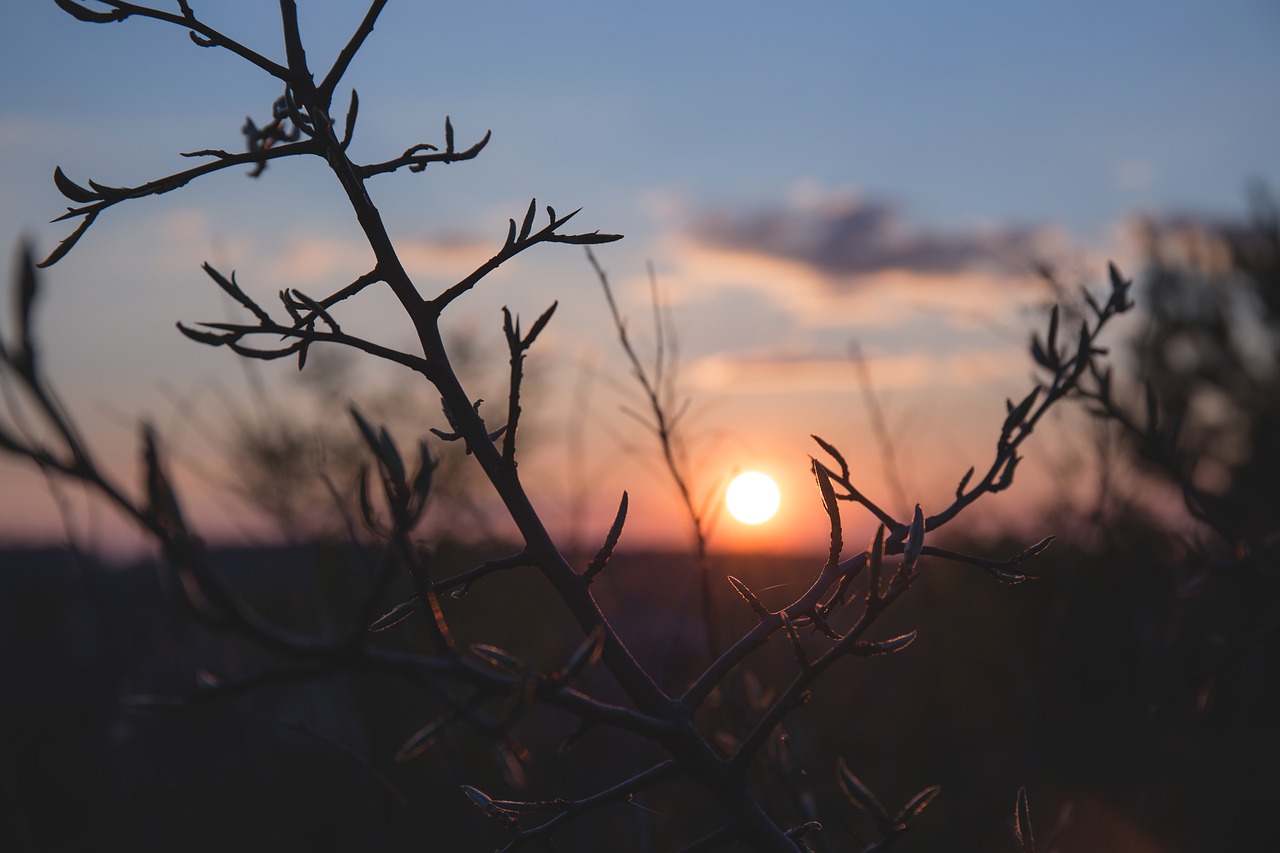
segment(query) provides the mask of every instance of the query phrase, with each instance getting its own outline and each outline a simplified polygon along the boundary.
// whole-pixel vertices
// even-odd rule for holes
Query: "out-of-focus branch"
[[[656,339],[653,369],[646,368],[628,334],[626,322],[619,309],[606,272],[588,247],[586,254],[604,293],[619,342],[630,365],[632,374],[644,394],[650,421],[642,417],[641,422],[652,431],[658,442],[665,468],[676,488],[690,525],[698,569],[703,628],[707,654],[714,658],[719,647],[710,583],[710,568],[708,560],[708,530],[704,510],[695,504],[686,467],[679,457],[677,427],[679,413],[671,411],[672,374],[674,360],[667,360],[667,337],[653,269],[649,270]]]
[[[859,386],[872,428],[872,432],[879,447],[879,454],[887,483],[900,510],[905,512],[909,504],[898,466],[896,444],[885,417],[872,377],[871,370],[858,342],[854,341],[850,343],[849,353],[857,374]]]
[[[597,808],[630,798],[642,790],[678,775],[679,767],[675,761],[669,760],[660,763],[591,796],[578,800],[527,801],[495,800],[474,789],[467,790],[473,802],[491,817],[497,813],[506,815],[517,836],[501,850],[513,851],[530,842],[546,838],[565,823]],[[529,830],[519,828],[519,816],[539,812],[556,812],[555,817]]]

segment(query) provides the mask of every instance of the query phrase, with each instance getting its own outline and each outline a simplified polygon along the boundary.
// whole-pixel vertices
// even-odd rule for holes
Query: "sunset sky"
[[[1137,273],[1130,227],[1140,214],[1239,215],[1252,180],[1280,187],[1280,7],[1270,0],[1126,2],[559,3],[391,2],[346,81],[361,93],[353,156],[383,161],[417,142],[441,143],[446,114],[464,145],[493,130],[492,144],[473,162],[372,179],[368,186],[422,291],[434,293],[488,258],[532,197],[563,212],[581,206],[577,226],[627,235],[598,251],[640,342],[650,344],[648,262],[675,321],[695,490],[704,494],[737,470],[767,470],[783,486],[780,515],[755,529],[722,518],[713,545],[821,551],[826,533],[806,461],[815,432],[845,450],[865,490],[901,512],[885,481],[849,351],[855,342],[865,356],[893,432],[908,501],[939,507],[968,466],[988,463],[1006,398],[1031,387],[1025,340],[1045,295],[1034,264],[1052,262],[1067,282],[1099,281],[1109,258]],[[288,286],[321,296],[366,271],[371,257],[323,162],[296,160],[273,164],[257,182],[226,171],[170,195],[131,202],[103,215],[69,257],[47,273],[40,319],[51,378],[121,477],[136,483],[134,422],[146,416],[167,433],[195,519],[212,536],[236,540],[264,535],[213,481],[217,454],[190,422],[225,419],[223,396],[249,401],[246,373],[232,355],[184,340],[173,324],[236,316],[198,267],[207,260],[263,299]],[[47,253],[71,228],[47,224],[66,204],[50,180],[56,164],[76,181],[134,185],[186,167],[178,151],[240,147],[244,116],[266,122],[277,84],[225,51],[198,49],[181,30],[141,19],[99,27],[75,21],[48,0],[16,0],[0,11],[0,234],[10,250],[25,236]],[[604,534],[623,488],[633,495],[627,543],[680,542],[685,532],[654,446],[621,408],[641,405],[611,331],[604,297],[580,248],[548,245],[514,261],[451,309],[453,336],[502,363],[501,306],[530,320],[557,299],[558,314],[530,356],[529,443],[520,470],[554,528],[593,540]],[[62,529],[40,477],[0,457],[0,538],[28,540]],[[199,17],[272,57],[282,57],[275,4],[254,0],[192,2]],[[324,69],[364,12],[359,2],[303,0],[299,3],[312,69]],[[368,336],[408,348],[409,330],[388,296],[373,294],[338,315]],[[1008,516],[1050,488],[1067,451],[1052,442],[1033,446],[1022,490],[995,507]],[[426,387],[393,370],[356,368],[352,396],[373,387],[404,398],[444,427]],[[294,362],[273,362],[255,374],[285,399],[301,398]],[[81,534],[109,543],[121,538],[111,515],[77,516]],[[498,416],[505,389],[501,363],[473,387]],[[575,488],[590,500],[572,524],[567,511]],[[854,541],[870,527],[850,512]]]

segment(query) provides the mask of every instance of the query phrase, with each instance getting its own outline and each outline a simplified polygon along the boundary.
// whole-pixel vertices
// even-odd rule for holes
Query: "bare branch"
[[[620,538],[626,518],[628,507],[628,494],[624,491],[613,523],[606,537],[605,542],[587,567],[583,574],[583,578],[589,585],[597,575],[604,570]]]
[[[94,0],[99,3],[110,8],[111,12],[94,12],[74,0],[54,0],[59,7],[79,20],[94,23],[102,23],[122,21],[129,17],[145,17],[170,23],[190,31],[192,39],[201,46],[224,48],[255,65],[278,79],[288,82],[289,74],[287,69],[253,51],[236,41],[198,20],[184,1],[180,4],[183,14],[179,15],[118,0]]]
[[[387,0],[373,0],[356,31],[340,52],[333,65],[319,86],[319,92],[325,100],[330,100],[350,64],[374,28],[376,21],[386,4]],[[353,101],[352,114],[354,114],[355,104],[353,92]],[[350,122],[347,137],[348,142],[350,135]]]
[[[142,197],[167,193],[179,188],[196,178],[238,165],[258,165],[278,158],[318,152],[317,146],[310,140],[264,150],[232,155],[133,187],[108,188],[91,182],[97,200],[78,208],[69,208],[67,213],[55,218],[54,223],[79,216],[84,217],[77,229],[39,266],[48,267],[60,260],[75,244],[100,212],[121,202]]]
[[[353,167],[355,174],[362,180],[381,174],[389,173],[407,167],[414,172],[423,172],[430,163],[450,163],[466,161],[475,158],[490,141],[491,132],[487,130],[483,137],[469,148],[459,152],[451,150],[440,152],[432,146],[422,145],[411,147],[398,157],[384,162]],[[423,151],[433,151],[437,153],[424,154]]]

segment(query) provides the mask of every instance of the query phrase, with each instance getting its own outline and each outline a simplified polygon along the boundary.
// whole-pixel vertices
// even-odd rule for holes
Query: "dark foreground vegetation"
[[[559,713],[530,712],[512,733],[531,755],[525,788],[512,789],[488,739],[460,727],[417,762],[390,760],[433,708],[432,699],[383,674],[353,671],[318,680],[289,679],[192,704],[176,713],[138,712],[137,696],[188,696],[203,687],[289,666],[294,662],[202,627],[182,612],[157,565],[95,566],[91,587],[66,551],[25,551],[0,556],[0,675],[11,689],[0,718],[4,791],[3,845],[8,850],[80,850],[109,838],[119,850],[225,849],[489,850],[504,843],[504,833],[461,797],[460,783],[537,800],[597,790],[644,760],[645,744],[598,730],[561,752],[575,725]],[[822,813],[825,850],[859,849],[876,830],[867,813],[850,806],[838,787],[836,756],[845,756],[885,801],[905,800],[925,781],[943,790],[894,850],[1015,851],[1011,794],[1027,785],[1041,839],[1063,818],[1052,848],[1064,851],[1263,849],[1271,831],[1275,763],[1280,757],[1275,644],[1250,651],[1216,674],[1212,699],[1202,706],[1187,679],[1198,673],[1157,632],[1162,592],[1175,565],[1138,557],[1148,543],[1136,540],[1133,552],[1047,552],[1039,580],[1011,589],[956,570],[928,571],[893,613],[892,631],[914,627],[921,635],[909,652],[851,667],[788,721],[787,761],[804,771],[791,780],[770,771],[761,775],[762,797],[784,814]],[[216,568],[276,621],[300,629],[340,615],[364,582],[347,555],[316,548],[215,552]],[[452,625],[485,625],[481,638],[550,665],[572,650],[577,632],[534,573],[524,572],[448,605]],[[616,556],[601,606],[643,663],[658,666],[669,650],[672,601],[661,596],[684,585],[664,576],[697,570],[691,556],[650,554]],[[656,789],[565,828],[556,839],[561,850],[669,850],[700,827],[696,792],[684,786]],[[808,577],[811,562],[734,558],[733,568],[753,587]],[[759,685],[777,683],[795,668],[790,649],[774,644],[755,666]],[[611,697],[617,688],[589,673],[581,689]],[[479,554],[442,553],[442,565],[468,566]]]
[[[820,558],[793,561],[711,555],[670,442],[670,416],[611,307],[697,541],[693,556],[615,553],[629,510],[625,494],[594,558],[570,562],[525,492],[517,464],[523,366],[556,306],[526,325],[510,310],[500,320],[510,364],[508,400],[485,411],[464,388],[439,325],[443,312],[495,269],[540,244],[601,245],[617,235],[566,229],[572,218],[534,205],[510,221],[495,255],[448,289],[423,295],[405,271],[365,184],[374,175],[473,160],[489,138],[458,149],[448,119],[441,140],[376,163],[351,159],[359,99],[334,116],[336,90],[386,3],[376,1],[328,70],[312,73],[292,0],[280,0],[284,60],[269,59],[205,24],[185,1],[171,12],[117,1],[55,3],[91,24],[153,17],[254,65],[284,88],[265,125],[245,124],[246,152],[191,151],[199,166],[134,186],[84,185],[54,172],[76,230],[37,266],[56,264],[109,209],[235,167],[259,175],[278,157],[309,157],[340,184],[376,260],[372,270],[322,296],[284,290],[269,309],[232,275],[205,265],[210,280],[244,309],[246,321],[180,327],[195,342],[304,367],[313,344],[339,345],[407,367],[408,387],[440,401],[442,413],[413,452],[356,409],[347,412],[366,462],[349,497],[350,541],[254,552],[208,549],[169,479],[162,438],[143,426],[140,491],[112,480],[44,375],[36,318],[41,276],[28,255],[15,276],[16,332],[4,340],[2,372],[23,416],[0,427],[0,448],[95,493],[156,541],[157,564],[108,569],[84,554],[7,553],[2,573],[4,842],[19,849],[78,849],[98,842],[144,850],[241,847],[468,850],[1189,850],[1257,847],[1269,837],[1267,808],[1276,793],[1276,547],[1277,226],[1265,199],[1249,227],[1152,223],[1149,325],[1132,358],[1110,360],[1103,327],[1132,307],[1132,282],[1112,267],[1106,288],[1063,293],[1029,346],[1039,382],[1001,413],[991,456],[958,477],[953,501],[897,518],[859,488],[836,444],[817,437],[811,473],[830,532]],[[956,523],[975,502],[1010,487],[1036,426],[1072,406],[1096,417],[1101,478],[1096,507],[1066,509],[1052,523],[1073,536],[1057,545],[970,541]],[[514,524],[520,541],[463,548],[419,523],[437,491],[438,456],[471,457]],[[390,288],[417,332],[417,349],[402,351],[342,331],[341,304],[371,287]],[[1195,524],[1171,531],[1132,484],[1179,493]],[[871,544],[845,542],[843,512],[866,512],[880,527]],[[679,619],[688,576],[699,577],[700,620]]]

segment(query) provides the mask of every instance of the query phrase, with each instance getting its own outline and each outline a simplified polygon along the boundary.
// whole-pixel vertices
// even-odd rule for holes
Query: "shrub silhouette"
[[[913,795],[883,799],[857,775],[856,761],[840,762],[836,779],[813,781],[792,761],[785,721],[805,703],[820,704],[832,670],[856,659],[896,654],[910,647],[917,634],[887,617],[918,580],[926,558],[967,564],[1004,583],[1020,583],[1052,536],[1001,560],[941,548],[929,540],[975,502],[1012,485],[1024,445],[1048,411],[1080,390],[1081,379],[1097,375],[1098,335],[1112,318],[1130,307],[1129,282],[1112,268],[1109,292],[1070,330],[1056,311],[1033,348],[1046,380],[1006,408],[989,462],[962,475],[949,505],[899,519],[861,491],[837,445],[819,437],[811,469],[829,529],[826,560],[808,574],[806,591],[780,608],[753,589],[747,568],[726,580],[743,602],[738,614],[702,626],[713,645],[711,661],[686,680],[657,679],[600,605],[629,510],[626,492],[594,558],[586,566],[571,566],[526,493],[518,465],[524,362],[556,311],[554,303],[530,324],[504,309],[501,325],[511,368],[505,409],[485,408],[463,387],[439,324],[451,304],[501,266],[540,244],[602,245],[620,236],[570,227],[579,215],[531,204],[509,223],[495,253],[460,280],[432,296],[421,292],[405,270],[365,183],[373,176],[474,160],[484,150],[489,134],[462,148],[447,117],[440,144],[418,143],[381,162],[359,163],[348,154],[361,103],[353,91],[344,113],[332,106],[346,70],[372,31],[386,0],[375,0],[333,64],[318,78],[309,65],[292,0],[280,0],[285,59],[270,59],[204,23],[184,0],[175,12],[110,0],[54,0],[66,12],[90,24],[149,18],[173,24],[200,46],[228,51],[278,81],[284,90],[263,127],[248,121],[241,154],[213,148],[188,153],[199,165],[134,186],[76,183],[58,167],[54,184],[74,205],[60,218],[78,224],[39,265],[27,253],[17,276],[18,332],[3,347],[4,367],[22,389],[31,415],[50,430],[45,439],[15,424],[0,429],[0,446],[51,473],[87,484],[156,539],[179,601],[192,619],[226,634],[246,652],[232,678],[205,677],[196,691],[134,695],[128,701],[134,710],[174,714],[301,683],[370,677],[369,692],[343,701],[397,703],[403,691],[416,696],[391,759],[424,761],[456,738],[483,745],[503,777],[470,764],[457,768],[451,795],[408,804],[426,824],[454,820],[461,806],[488,822],[479,845],[512,850],[608,837],[607,807],[661,796],[664,810],[647,822],[642,848],[707,850],[738,846],[762,851],[828,849],[821,824],[836,807],[817,798],[814,785],[839,788],[862,817],[865,850],[884,849],[926,817],[940,789],[921,779]],[[197,179],[241,166],[267,181],[272,160],[312,156],[339,182],[376,260],[369,272],[320,296],[287,289],[269,309],[230,275],[204,264],[210,280],[244,309],[246,321],[178,325],[194,341],[254,359],[296,358],[302,368],[314,343],[337,344],[407,368],[440,396],[442,414],[434,436],[474,459],[520,534],[516,550],[446,573],[443,561],[414,534],[433,495],[436,462],[425,439],[407,455],[388,431],[354,408],[349,411],[367,454],[354,512],[375,544],[353,554],[364,574],[341,614],[298,614],[297,603],[248,594],[243,577],[219,567],[194,530],[168,474],[161,442],[148,426],[141,429],[143,488],[137,496],[107,475],[45,378],[34,323],[39,273],[68,254],[101,214],[122,203],[173,191]],[[565,745],[591,737],[595,771],[546,796],[522,797],[533,756],[523,739],[541,749],[566,718],[575,723]],[[340,325],[342,305],[374,286],[389,288],[414,327],[418,348],[409,352],[352,335]],[[871,514],[880,528],[869,547],[846,556],[841,504]],[[503,589],[526,601],[510,620],[485,620],[468,602]],[[1032,847],[1025,796],[1017,811],[1024,850]],[[577,635],[566,649],[548,625],[562,626],[564,613]],[[628,843],[615,828],[613,848]]]
[[[1280,215],[1265,188],[1255,191],[1251,215],[1245,222],[1217,222],[1180,219],[1148,220],[1142,229],[1147,258],[1143,297],[1150,306],[1144,326],[1134,340],[1130,375],[1118,377],[1114,394],[1105,370],[1094,393],[1095,411],[1120,429],[1132,455],[1149,471],[1180,487],[1191,514],[1218,534],[1225,550],[1257,563],[1275,565],[1280,538],[1275,509],[1280,500],[1280,463],[1273,438],[1280,423]],[[1126,390],[1137,400],[1123,400]]]
[[[1040,563],[1042,578],[1023,603],[1036,627],[1004,640],[1027,648],[1028,752],[1037,758],[1024,777],[1034,792],[1057,788],[1057,800],[1077,803],[1074,849],[1118,848],[1119,835],[1098,830],[1095,800],[1141,824],[1157,849],[1265,848],[1272,832],[1264,803],[1275,793],[1271,774],[1280,751],[1274,719],[1280,700],[1277,684],[1277,538],[1280,522],[1273,430],[1280,331],[1274,306],[1280,250],[1274,207],[1262,191],[1245,221],[1166,216],[1143,223],[1147,258],[1134,286],[1144,310],[1113,369],[1099,365],[1080,381],[1078,403],[1097,421],[1098,463],[1084,475],[1096,494],[1093,508],[1067,502],[1050,509],[1053,525],[1066,534]],[[1050,795],[1032,799],[1038,807],[1054,802]]]
[[[1150,219],[1141,225],[1146,261],[1141,287],[1144,304],[1150,305],[1130,343],[1130,357],[1119,361],[1116,370],[1095,365],[1080,386],[1080,401],[1116,439],[1098,461],[1103,470],[1133,468],[1158,490],[1102,488],[1096,518],[1097,551],[1105,562],[1158,564],[1160,593],[1145,596],[1177,652],[1164,664],[1178,671],[1179,683],[1163,685],[1167,693],[1195,694],[1242,651],[1266,641],[1280,629],[1274,614],[1273,580],[1280,556],[1280,464],[1273,437],[1280,419],[1280,219],[1266,189],[1256,191],[1249,219],[1238,222],[1183,218]],[[1150,493],[1180,495],[1187,511],[1183,520],[1168,520],[1169,512],[1147,499]]]

